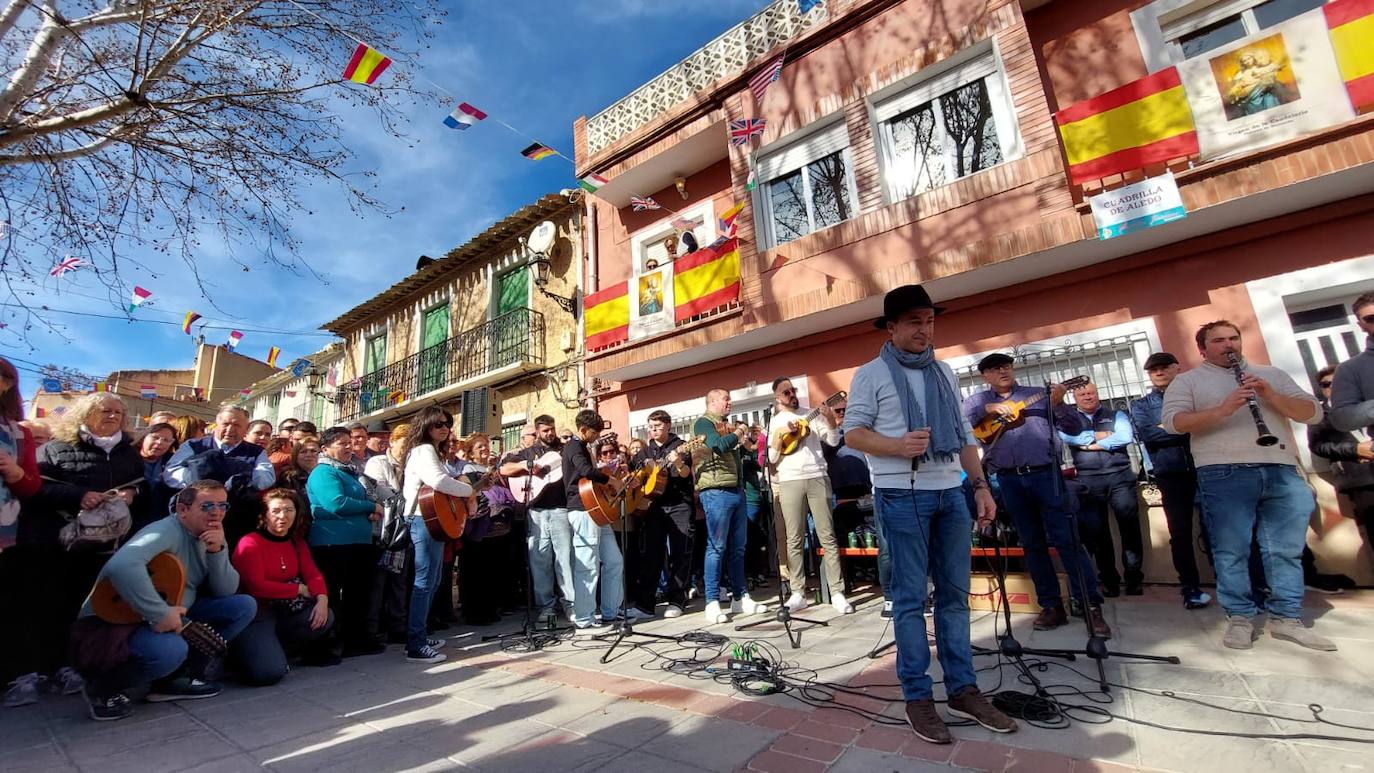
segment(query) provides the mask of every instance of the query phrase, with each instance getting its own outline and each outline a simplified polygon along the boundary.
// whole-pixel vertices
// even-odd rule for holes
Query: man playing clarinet
[[[1248,650],[1260,633],[1254,622],[1259,610],[1252,595],[1248,562],[1252,539],[1259,542],[1265,577],[1271,590],[1266,603],[1271,636],[1318,650],[1336,650],[1335,644],[1304,627],[1301,617],[1304,588],[1301,561],[1308,523],[1315,504],[1312,491],[1297,470],[1297,449],[1288,420],[1314,425],[1322,419],[1321,403],[1301,389],[1287,373],[1275,367],[1251,364],[1243,360],[1241,334],[1237,325],[1221,319],[1201,326],[1195,339],[1204,364],[1177,377],[1166,389],[1162,411],[1163,429],[1174,434],[1189,433],[1204,517],[1211,541],[1219,602],[1229,616],[1223,646]],[[1260,439],[1277,432],[1277,441]]]

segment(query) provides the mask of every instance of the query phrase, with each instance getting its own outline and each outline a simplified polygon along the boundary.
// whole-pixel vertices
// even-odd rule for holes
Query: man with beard
[[[572,620],[573,588],[573,559],[572,530],[565,487],[561,484],[562,466],[561,458],[545,460],[547,454],[559,455],[563,445],[558,436],[554,417],[540,414],[534,421],[535,439],[533,444],[507,456],[500,469],[501,474],[508,478],[510,490],[519,498],[527,485],[534,486],[526,476],[533,475],[550,481],[528,502],[527,547],[537,618],[542,624],[552,625],[555,611],[555,576],[566,616]]]

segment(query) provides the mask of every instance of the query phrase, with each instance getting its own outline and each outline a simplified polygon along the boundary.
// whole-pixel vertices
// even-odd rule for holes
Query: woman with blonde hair
[[[187,415],[181,415],[169,422],[176,430],[178,446],[191,440],[203,437],[206,433],[206,422],[198,417]]]
[[[59,535],[80,511],[95,509],[114,497],[122,497],[132,512],[138,512],[142,493],[146,490],[144,461],[127,428],[125,402],[112,392],[85,394],[68,410],[66,422],[57,428],[53,439],[38,452],[37,464],[44,481],[38,493],[24,502],[18,521],[17,550],[23,625],[15,626],[17,671],[21,675],[5,698],[6,705],[22,705],[36,701],[39,683],[47,673],[63,694],[75,694],[84,686],[79,674],[67,667],[68,633],[82,602],[117,543],[68,551]]]

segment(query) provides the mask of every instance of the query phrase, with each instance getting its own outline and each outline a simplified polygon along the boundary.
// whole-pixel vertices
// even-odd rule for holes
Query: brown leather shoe
[[[998,733],[1011,733],[1017,730],[1017,723],[991,704],[976,687],[967,687],[950,697],[947,706],[948,713],[953,716],[972,720],[988,730]]]
[[[1088,610],[1088,614],[1094,636],[1095,635],[1108,640],[1112,638],[1112,630],[1103,617],[1102,611],[1100,605],[1091,605]]]
[[[1056,605],[1043,608],[1034,621],[1033,626],[1034,630],[1050,630],[1064,625],[1069,621],[1062,605]]]
[[[945,722],[937,713],[933,699],[906,701],[906,713],[908,721],[916,735],[927,742],[935,744],[952,744],[952,737]]]

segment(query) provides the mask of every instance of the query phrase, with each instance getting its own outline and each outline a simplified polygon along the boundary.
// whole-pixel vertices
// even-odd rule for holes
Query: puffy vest
[[[1070,435],[1076,435],[1086,431],[1101,432],[1114,432],[1118,410],[1104,403],[1089,418],[1075,407],[1059,413],[1057,424],[1060,430]],[[1123,446],[1111,451],[1097,451],[1078,448],[1071,448],[1074,464],[1080,474],[1108,473],[1131,469],[1131,462],[1127,447]]]

